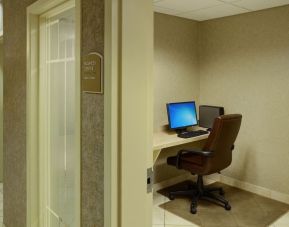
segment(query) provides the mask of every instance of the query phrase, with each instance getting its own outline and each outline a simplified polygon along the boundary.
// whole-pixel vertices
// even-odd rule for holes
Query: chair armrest
[[[211,157],[213,156],[213,152],[211,151],[195,150],[180,150],[177,155],[176,166],[179,170],[180,168],[180,164],[181,158],[183,154],[188,154],[188,153],[197,155],[205,157]]]

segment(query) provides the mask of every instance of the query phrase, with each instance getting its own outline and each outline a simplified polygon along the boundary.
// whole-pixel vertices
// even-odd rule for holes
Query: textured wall
[[[4,81],[4,150],[4,221],[7,227],[22,227],[26,226],[26,97],[26,7],[36,0],[10,0],[4,2],[4,31],[5,35],[4,42],[4,72],[5,76]],[[103,96],[83,94],[82,99],[82,196],[82,224],[86,227],[103,227]],[[82,11],[83,15],[82,22],[82,56],[92,51],[96,51],[103,53],[103,44],[104,4],[103,0],[82,0]]]
[[[288,29],[289,13],[289,6],[256,12],[204,22],[200,25],[200,61],[201,83],[201,103],[223,105],[228,113],[238,112],[243,114],[243,121],[233,157],[233,163],[223,174],[237,179],[278,191],[289,194],[289,151],[289,100],[289,66],[288,62],[289,56],[289,33]]]
[[[163,14],[155,13],[154,20],[154,98],[154,129],[159,130],[161,126],[167,124],[166,103],[171,102],[194,100],[198,101],[199,97],[199,79],[198,70],[197,47],[197,22]]]
[[[1,40],[0,43],[0,182],[3,182],[3,44]]]
[[[21,227],[26,226],[26,97],[26,11],[26,7],[35,1],[33,0],[10,0],[4,2],[4,62],[4,122],[4,197],[4,222],[7,227]]]
[[[103,138],[104,124],[104,99],[103,95],[93,94],[83,94],[82,99],[82,175],[82,227],[103,227],[104,199],[103,193],[104,185],[103,172],[104,174],[104,158],[103,154],[104,148]],[[82,11],[83,15],[82,20],[82,56],[83,56],[91,52],[98,52],[103,54],[104,50],[104,0],[82,0]]]

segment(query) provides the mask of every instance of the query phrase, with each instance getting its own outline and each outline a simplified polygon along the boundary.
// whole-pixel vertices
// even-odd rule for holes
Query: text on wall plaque
[[[103,93],[103,56],[98,53],[91,53],[83,57],[82,62],[82,90],[83,92],[92,93]]]

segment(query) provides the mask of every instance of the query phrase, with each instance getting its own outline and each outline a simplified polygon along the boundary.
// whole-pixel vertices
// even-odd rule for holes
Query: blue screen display
[[[167,104],[167,108],[170,125],[171,130],[172,129],[183,128],[190,126],[197,125],[197,116],[196,111],[195,102],[188,102],[184,103],[175,103]]]

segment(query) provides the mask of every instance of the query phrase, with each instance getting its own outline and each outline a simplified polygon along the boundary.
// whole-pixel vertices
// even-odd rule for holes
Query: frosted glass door
[[[45,193],[46,213],[46,227],[79,227],[76,220],[78,208],[77,193],[77,175],[75,167],[77,161],[76,130],[76,125],[75,112],[76,108],[75,83],[75,52],[74,48],[75,42],[75,31],[74,8],[70,8],[55,15],[50,15],[45,17],[45,29],[42,30],[44,38],[41,47],[44,47],[41,54],[45,59],[45,71],[40,79],[40,83],[45,84],[41,89],[46,89],[45,93],[42,90],[43,97],[40,97],[40,102],[45,102],[39,105],[44,109],[43,117],[39,119],[47,122],[41,125],[45,125],[47,150],[45,149],[47,159],[44,160],[46,168],[45,181],[47,188]]]

